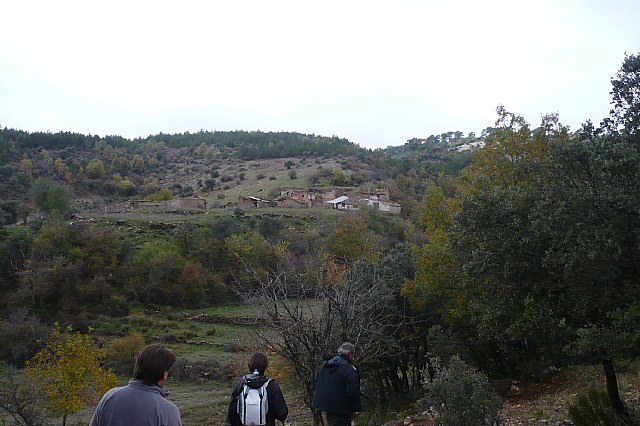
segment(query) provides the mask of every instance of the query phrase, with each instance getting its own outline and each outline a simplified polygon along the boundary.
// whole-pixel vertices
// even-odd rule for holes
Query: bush
[[[393,420],[397,417],[397,413],[393,412],[387,407],[382,406],[378,405],[372,409],[363,412],[356,418],[355,425],[358,426],[379,425],[384,424],[389,421]]]
[[[8,315],[8,319],[0,323],[0,352],[5,360],[18,367],[22,367],[27,359],[31,358],[40,348],[43,342],[49,336],[49,329],[39,321],[37,317],[30,315],[26,308],[20,308],[13,311]]]
[[[576,426],[615,426],[617,419],[616,411],[612,405],[605,389],[600,390],[592,388],[585,391],[579,392],[576,396],[575,402],[569,408],[569,417]]]
[[[490,387],[486,375],[470,367],[456,355],[450,358],[447,366],[442,365],[438,359],[431,359],[431,363],[435,368],[435,375],[432,381],[428,380],[429,374],[425,373],[426,378],[423,384],[426,391],[426,396],[418,402],[433,416],[435,426],[466,426],[493,425],[502,402]]]
[[[0,420],[1,424],[8,424],[9,417],[14,421],[16,425],[33,426],[41,426],[51,424],[43,407],[46,402],[45,397],[37,384],[25,379],[23,374],[11,368],[3,369],[0,378]]]
[[[212,380],[218,380],[220,371],[220,365],[216,360],[210,359],[203,361],[198,361],[194,363],[190,363],[185,358],[181,358],[176,360],[169,373],[174,380],[179,381],[202,382]]]
[[[145,345],[144,337],[141,334],[135,333],[123,337],[114,339],[111,344],[108,350],[108,367],[120,374],[131,376],[133,372],[136,355]]]

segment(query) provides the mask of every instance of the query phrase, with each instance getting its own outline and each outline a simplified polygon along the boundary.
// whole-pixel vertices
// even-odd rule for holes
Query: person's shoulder
[[[160,405],[162,406],[164,410],[171,411],[178,414],[179,417],[180,413],[178,406],[172,401],[164,397],[160,396],[158,400]]]
[[[102,399],[105,399],[110,398],[127,388],[127,386],[117,386],[119,387],[114,387],[110,389],[103,395]]]
[[[273,378],[267,376],[267,377],[264,378],[266,379],[265,383],[267,383],[267,387],[279,387],[279,383]]]

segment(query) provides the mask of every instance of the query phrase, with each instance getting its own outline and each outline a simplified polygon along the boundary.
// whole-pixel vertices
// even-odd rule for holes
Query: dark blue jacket
[[[345,415],[356,412],[362,411],[360,388],[360,375],[358,369],[345,357],[340,355],[323,362],[316,373],[315,390],[312,405],[314,409],[327,412],[338,415]]]

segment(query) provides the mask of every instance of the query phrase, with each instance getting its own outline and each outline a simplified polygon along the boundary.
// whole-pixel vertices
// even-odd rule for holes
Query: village
[[[283,188],[280,192],[280,196],[274,200],[268,200],[257,196],[239,195],[237,202],[226,203],[222,208],[266,208],[270,207],[293,208],[327,208],[341,210],[356,210],[361,206],[368,206],[378,211],[393,214],[401,214],[401,205],[389,199],[389,192],[387,188],[360,188],[350,193],[338,188],[325,189],[291,188]],[[144,209],[157,209],[183,211],[206,211],[209,207],[206,199],[199,197],[189,197],[162,201],[140,200],[133,200],[104,206],[104,213],[119,213]]]

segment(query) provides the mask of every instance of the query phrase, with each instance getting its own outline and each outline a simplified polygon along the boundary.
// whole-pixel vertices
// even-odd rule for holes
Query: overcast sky
[[[640,1],[634,0],[374,1],[235,0],[179,1],[3,0],[0,9],[0,126],[32,131],[63,131],[132,137],[200,130],[233,130],[292,131],[344,137],[367,148],[403,145],[408,139],[450,131],[477,132],[494,124],[498,104],[522,115],[535,126],[544,113],[559,112],[561,121],[575,129],[588,118],[597,123],[609,113],[610,79],[622,64],[624,53],[640,53]]]

